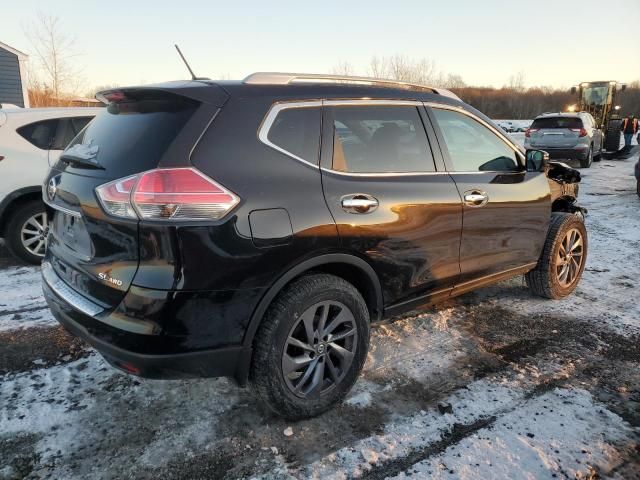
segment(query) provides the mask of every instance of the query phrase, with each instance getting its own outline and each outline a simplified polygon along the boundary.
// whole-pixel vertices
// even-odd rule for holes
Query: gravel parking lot
[[[0,249],[0,479],[27,478],[383,478],[427,477],[442,478],[640,478],[640,308],[638,282],[640,275],[640,199],[636,196],[633,168],[639,152],[625,160],[602,160],[583,172],[579,201],[590,210],[587,219],[590,247],[585,275],[575,294],[562,301],[550,301],[531,296],[520,277],[456,299],[418,315],[390,320],[373,328],[370,354],[363,374],[346,403],[319,418],[295,423],[286,422],[263,410],[250,393],[227,380],[159,381],[139,379],[116,372],[85,344],[66,333],[50,316],[41,294],[38,268],[18,265]]]

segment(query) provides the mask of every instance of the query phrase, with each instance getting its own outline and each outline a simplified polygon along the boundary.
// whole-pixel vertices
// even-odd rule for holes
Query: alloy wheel
[[[285,344],[282,356],[282,372],[288,388],[296,395],[303,398],[313,398],[326,393],[340,383],[347,373],[355,356],[358,340],[358,335],[355,318],[349,308],[337,301],[323,301],[313,305],[302,313],[290,331]]]
[[[20,238],[22,243],[23,248],[33,255],[44,258],[45,250],[46,237],[48,233],[48,224],[47,213],[43,211],[32,216],[25,221],[21,228],[21,234]]]
[[[581,233],[578,229],[573,228],[568,231],[560,244],[556,258],[556,274],[558,281],[562,287],[569,287],[575,282],[580,272],[584,256],[584,244]]]

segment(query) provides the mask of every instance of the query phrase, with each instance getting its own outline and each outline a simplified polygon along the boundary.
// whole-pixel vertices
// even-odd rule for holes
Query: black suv
[[[562,298],[575,289],[586,261],[587,235],[576,198],[579,173],[562,164],[552,164],[541,150],[524,153],[495,124],[447,90],[365,78],[259,73],[240,81],[187,81],[105,91],[98,95],[109,106],[75,138],[45,179],[42,193],[53,217],[43,271],[45,297],[56,318],[72,332],[87,340],[115,367],[143,377],[231,376],[241,384],[251,382],[263,400],[277,413],[293,418],[318,415],[343,398],[353,385],[367,356],[370,322],[432,304],[509,277],[524,274],[533,292],[551,298]]]

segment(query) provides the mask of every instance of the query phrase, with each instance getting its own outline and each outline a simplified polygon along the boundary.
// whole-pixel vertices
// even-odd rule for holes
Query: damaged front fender
[[[550,162],[546,170],[546,175],[549,179],[552,201],[552,211],[557,212],[563,212],[579,214],[583,217],[587,214],[587,209],[577,203],[577,199],[579,191],[579,184],[581,180],[581,175],[579,171],[562,162],[555,162]]]

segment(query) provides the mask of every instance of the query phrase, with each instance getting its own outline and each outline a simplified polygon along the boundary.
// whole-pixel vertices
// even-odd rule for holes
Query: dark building
[[[10,104],[22,107],[29,107],[29,101],[27,89],[27,74],[26,63],[28,59],[27,55],[1,42],[0,43],[0,104]]]

